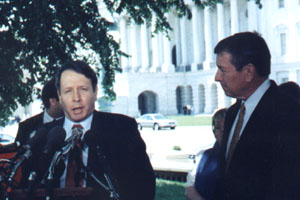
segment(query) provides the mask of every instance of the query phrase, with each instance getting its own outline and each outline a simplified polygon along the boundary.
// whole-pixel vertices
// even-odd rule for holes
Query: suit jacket
[[[107,172],[111,177],[119,195],[121,200],[153,200],[155,192],[155,176],[147,154],[146,153],[146,146],[139,133],[135,119],[122,115],[94,111],[91,129],[96,135],[95,141],[97,145],[101,150],[106,158],[107,163],[100,160],[95,148],[89,148],[88,161],[88,167],[104,184],[106,182],[103,176],[103,172]],[[87,185],[96,189],[96,195],[100,195],[102,199],[108,199],[109,194],[104,191],[102,187],[90,178],[88,178]],[[64,122],[64,118],[55,122],[51,122],[44,125],[48,130],[57,125],[62,126]]]
[[[215,194],[217,200],[242,200],[289,199],[300,199],[299,191],[300,175],[299,167],[300,149],[298,144],[300,140],[300,107],[297,102],[279,93],[277,85],[272,81],[270,88],[265,93],[257,105],[245,127],[232,157],[228,171],[225,174],[225,167],[226,163],[225,156],[226,148],[229,135],[231,128],[240,106],[240,101],[230,107],[226,115],[224,131],[221,150],[221,174],[218,180],[217,187]]]
[[[15,140],[15,142],[18,141],[21,143],[19,144],[23,144],[28,140],[31,133],[43,124],[43,112],[42,112],[38,114],[32,117],[31,117],[20,123],[19,124],[18,131]]]

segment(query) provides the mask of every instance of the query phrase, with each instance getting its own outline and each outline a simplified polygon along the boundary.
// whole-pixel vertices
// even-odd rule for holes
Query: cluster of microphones
[[[33,192],[35,187],[39,184],[46,188],[46,199],[51,200],[53,197],[53,179],[55,171],[58,167],[60,162],[66,158],[71,150],[75,148],[75,140],[82,136],[82,129],[78,128],[72,129],[72,133],[70,137],[66,139],[66,132],[61,126],[55,126],[48,132],[46,128],[42,127],[36,130],[35,134],[25,143],[22,145],[18,142],[8,145],[0,146],[0,153],[8,152],[15,150],[15,155],[9,159],[0,159],[0,181],[1,193],[3,193],[3,199],[8,200],[10,199],[12,189],[16,186],[15,180],[18,169],[27,161],[34,162],[33,168],[26,177],[21,178],[27,180],[27,199],[33,199]],[[119,199],[119,196],[111,182],[110,177],[105,173],[104,173],[107,183],[105,184],[98,179],[90,169],[83,165],[82,166],[86,173],[92,177],[100,186],[109,192],[111,199]],[[98,155],[102,155],[102,152],[98,152],[99,148],[95,142],[97,140],[95,135],[91,131],[87,131],[84,136],[83,142],[91,149],[95,149]],[[99,156],[99,159],[103,159],[103,156]]]

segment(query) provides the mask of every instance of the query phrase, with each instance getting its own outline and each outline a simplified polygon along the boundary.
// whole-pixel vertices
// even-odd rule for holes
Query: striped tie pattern
[[[243,102],[240,109],[240,111],[236,125],[234,131],[230,145],[230,146],[227,157],[226,166],[226,173],[228,169],[229,168],[230,162],[234,152],[236,146],[240,138],[240,132],[243,124],[245,112],[245,106]]]
[[[80,167],[80,166],[82,162],[82,142],[79,135],[79,137],[75,138],[75,144],[74,149],[72,149],[69,155],[69,158],[67,166],[67,170],[65,187],[82,187],[83,183],[82,177],[79,177]],[[83,128],[80,124],[76,124],[71,128],[78,128],[83,129]]]

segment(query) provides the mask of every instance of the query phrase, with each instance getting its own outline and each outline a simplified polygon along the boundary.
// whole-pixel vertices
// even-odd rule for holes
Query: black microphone
[[[41,151],[41,155],[39,155],[38,161],[38,165],[35,165],[37,166],[33,168],[33,171],[40,172],[37,177],[39,178],[46,170],[49,166],[50,162],[54,152],[58,150],[63,146],[66,135],[66,133],[64,129],[63,128],[59,126],[56,126],[52,128],[47,135],[46,139],[47,141]]]
[[[21,146],[19,141],[16,141],[16,142],[9,144],[0,146],[0,154],[5,153],[7,153],[16,152],[20,146]]]
[[[26,144],[22,145],[22,146],[16,154],[11,160],[12,160],[12,166],[8,166],[12,168],[9,174],[7,174],[6,178],[7,182],[6,189],[6,193],[9,193],[11,186],[13,182],[13,179],[15,175],[17,170],[24,160],[29,159],[32,155],[32,153],[42,149],[46,142],[47,133],[47,129],[43,127],[42,127],[37,130],[35,135],[26,142]]]
[[[27,140],[27,142],[23,145],[21,147],[19,151],[17,151],[16,156],[15,154],[14,159],[16,159],[20,158],[20,160],[28,159],[32,154],[32,152],[36,152],[40,151],[45,144],[47,139],[47,129],[43,127],[42,127],[37,130],[35,135],[31,138]]]
[[[97,142],[96,137],[94,132],[90,130],[89,130],[85,133],[83,141],[84,142],[88,145],[87,146],[91,147],[95,147],[97,144]]]
[[[83,142],[90,148],[95,151],[100,162],[106,159],[106,157],[103,151],[99,142],[100,141],[94,131],[89,130],[85,133],[84,137]]]
[[[45,176],[46,171],[48,168],[50,164],[54,152],[58,150],[63,146],[66,135],[66,131],[61,127],[60,126],[56,126],[51,129],[47,135],[47,142],[41,152],[43,153],[39,156],[38,161],[36,167],[34,167],[30,174],[28,178],[28,188],[27,193],[28,199],[31,199],[33,190],[34,190],[35,184],[40,182],[39,181]],[[31,175],[36,175],[34,176]]]
[[[47,142],[42,151],[44,155],[45,154],[50,154],[58,150],[63,147],[66,135],[66,131],[62,127],[58,126],[54,126],[49,132],[47,138]]]
[[[79,138],[82,134],[83,132],[82,128],[76,127],[74,128],[72,128],[72,132],[70,137],[65,141],[61,150],[55,152],[55,153],[52,159],[47,172],[46,174],[47,176],[45,182],[46,180],[46,199],[52,199],[53,191],[53,181],[55,168],[58,164],[64,155],[66,155],[74,148],[75,144],[75,139]]]

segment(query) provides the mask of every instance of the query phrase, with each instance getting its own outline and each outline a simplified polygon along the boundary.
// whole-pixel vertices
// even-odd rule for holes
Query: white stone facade
[[[271,79],[275,80],[278,84],[290,80],[300,83],[300,0],[262,0],[263,8],[259,9],[253,0],[225,0],[222,4],[218,3],[215,9],[207,8],[203,10],[196,7],[191,2],[187,5],[192,9],[193,18],[189,21],[185,18],[180,19],[171,12],[167,15],[173,31],[169,33],[170,41],[161,33],[151,37],[151,27],[139,26],[128,22],[126,16],[120,16],[119,21],[119,28],[121,43],[121,50],[130,55],[130,59],[122,57],[121,62],[123,73],[116,75],[115,90],[117,94],[117,100],[111,103],[110,111],[129,115],[135,117],[142,113],[153,112],[158,112],[168,115],[183,113],[183,105],[192,105],[194,114],[211,113],[222,107],[231,105],[234,100],[226,96],[219,84],[214,81],[214,76],[216,72],[215,57],[213,50],[218,41],[236,32],[251,31],[255,30],[262,34],[270,48],[272,58]],[[279,2],[284,3],[280,6]]]

